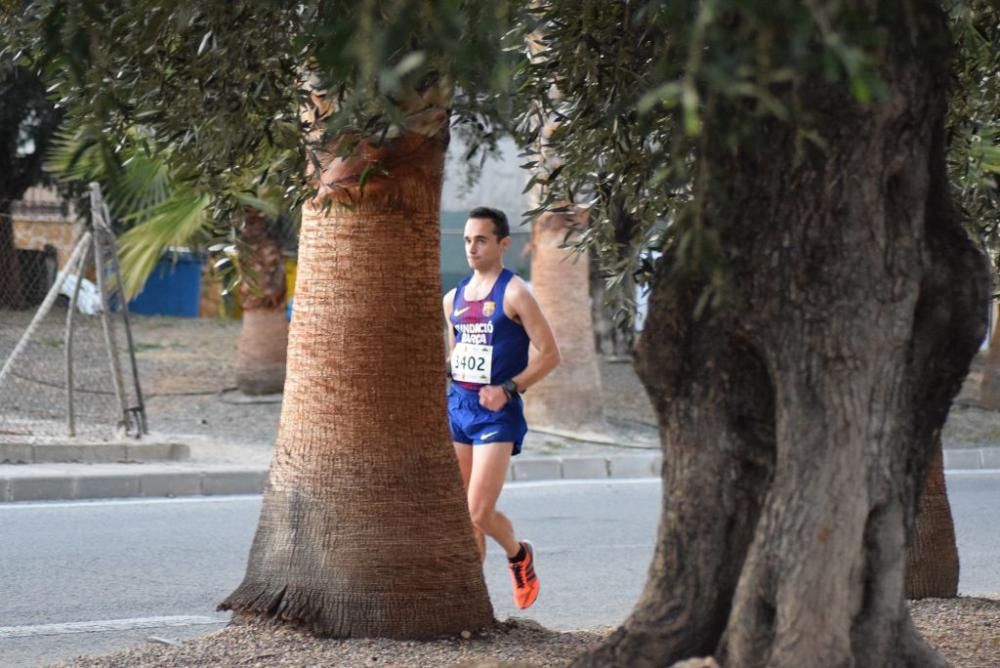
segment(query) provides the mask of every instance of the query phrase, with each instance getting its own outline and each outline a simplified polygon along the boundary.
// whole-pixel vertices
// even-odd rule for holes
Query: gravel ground
[[[601,640],[612,630],[608,627],[572,632],[553,632],[527,620],[510,620],[485,633],[472,635],[469,639],[455,638],[426,642],[366,639],[344,640],[322,640],[294,630],[266,624],[235,624],[213,634],[175,646],[152,644],[101,657],[86,657],[55,665],[61,668],[139,668],[151,666],[167,668],[249,667],[288,668],[304,666],[370,667],[375,666],[420,667],[562,666],[575,656]],[[912,613],[918,629],[954,666],[962,668],[995,668],[1000,665],[1000,601],[972,598],[934,599],[912,602]]]
[[[957,668],[997,668],[1000,664],[1000,601],[980,598],[958,598],[954,599],[930,599],[911,602],[911,610],[915,623],[921,634]]]
[[[382,640],[320,640],[290,629],[258,624],[238,624],[177,647],[151,644],[107,656],[81,658],[58,666],[93,667],[360,666],[491,666],[496,665],[559,666],[611,631],[608,627],[564,633],[549,631],[526,619],[503,622],[496,629],[471,637],[419,643]],[[265,397],[248,404],[232,391],[235,342],[240,323],[231,321],[136,317],[134,327],[140,370],[152,428],[159,433],[186,434],[222,442],[255,443],[268,447],[274,440],[280,403],[279,397]],[[1000,666],[1000,601],[961,598],[912,602],[913,615],[918,628],[956,667],[971,668]],[[603,362],[602,373],[606,415],[613,430],[630,440],[655,441],[655,417],[630,363]],[[982,366],[978,359],[954,408],[944,433],[946,447],[977,447],[1000,444],[1000,415],[974,406]],[[557,438],[541,437],[535,445],[543,452],[577,447]]]
[[[459,637],[427,642],[383,640],[379,639],[321,640],[301,632],[268,624],[248,624],[232,625],[213,634],[177,647],[150,645],[103,657],[83,658],[56,666],[79,668],[136,668],[146,666],[189,668],[267,666],[277,668],[309,666],[403,666],[424,667],[509,665],[558,666],[610,632],[608,628],[574,632],[553,632],[527,620],[507,621],[487,632],[470,635],[469,640]]]

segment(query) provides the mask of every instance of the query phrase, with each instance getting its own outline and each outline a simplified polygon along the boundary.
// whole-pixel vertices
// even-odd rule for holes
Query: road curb
[[[0,466],[0,502],[76,500],[258,494],[262,492],[269,471],[264,466],[198,465],[169,463],[137,464],[96,464],[40,464]],[[643,454],[605,457],[589,456],[561,457],[516,457],[511,462],[506,479],[517,482],[568,479],[631,478],[659,476],[661,462],[660,454]]]
[[[103,464],[66,464],[62,465],[33,465],[0,467],[0,502],[79,500],[255,494],[262,492],[267,475],[267,467],[219,465],[181,468],[177,466],[150,464],[117,465]]]
[[[199,465],[188,463],[166,462],[143,464],[48,464],[0,465],[0,502],[11,502],[232,495],[261,493],[267,478],[267,466]],[[610,456],[516,457],[511,461],[506,480],[517,482],[525,481],[648,478],[661,476],[662,457],[658,452]],[[985,469],[1000,469],[1000,447],[944,450],[945,469],[952,472]]]
[[[82,463],[87,464],[138,463],[143,462],[184,461],[190,457],[190,446],[174,442],[121,441],[117,442],[79,442],[75,443],[55,442],[25,442],[5,441],[0,443],[0,464]]]
[[[1000,447],[984,447],[980,448],[943,449],[945,470],[1000,469]]]

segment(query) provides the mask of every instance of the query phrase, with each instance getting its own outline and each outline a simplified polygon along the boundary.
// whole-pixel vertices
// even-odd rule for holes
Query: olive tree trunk
[[[442,138],[409,133],[377,147],[362,142],[350,160],[328,159],[321,177],[333,207],[306,206],[301,229],[295,313],[290,330],[287,376],[279,432],[260,517],[244,581],[220,606],[243,614],[269,617],[308,628],[323,636],[425,638],[485,627],[493,618],[459,473],[446,423],[444,345],[440,332],[439,213],[447,130]],[[359,184],[367,166],[371,176],[360,195]]]
[[[243,311],[242,326],[237,344],[236,379],[238,389],[246,395],[261,395],[281,392],[285,381],[288,328],[285,309],[286,281],[281,242],[268,232],[268,222],[261,212],[247,208],[241,234],[246,256],[245,261],[250,271],[252,282],[241,287],[241,300]]]
[[[948,40],[944,17],[931,5],[912,6],[917,37],[890,37],[881,71],[888,97],[861,108],[845,91],[817,80],[799,92],[818,116],[827,148],[799,155],[792,131],[777,122],[761,121],[756,137],[735,149],[724,141],[733,109],[723,104],[708,114],[704,130],[709,143],[700,160],[703,224],[717,231],[735,291],[724,310],[696,318],[696,304],[708,280],[696,272],[668,284],[669,253],[659,268],[637,354],[637,369],[657,411],[664,455],[663,513],[645,591],[629,618],[604,644],[575,663],[593,666],[663,666],[687,657],[711,655],[724,667],[944,666],[944,660],[917,635],[905,599],[907,543],[934,444],[986,328],[987,280],[985,260],[969,241],[950,202],[944,159],[945,59],[940,46]]]

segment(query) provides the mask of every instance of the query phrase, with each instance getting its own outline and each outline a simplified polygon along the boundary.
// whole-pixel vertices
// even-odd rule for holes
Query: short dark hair
[[[510,230],[508,220],[503,211],[489,207],[475,207],[469,213],[467,218],[474,219],[488,219],[492,221],[494,225],[494,230],[498,240],[502,240],[510,235]]]

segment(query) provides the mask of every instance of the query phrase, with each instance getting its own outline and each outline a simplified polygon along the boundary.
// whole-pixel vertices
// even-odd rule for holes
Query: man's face
[[[503,252],[512,241],[509,236],[501,240],[497,239],[494,223],[491,219],[469,218],[466,223],[464,230],[464,239],[466,255],[470,268],[477,270],[488,270],[501,263]]]

